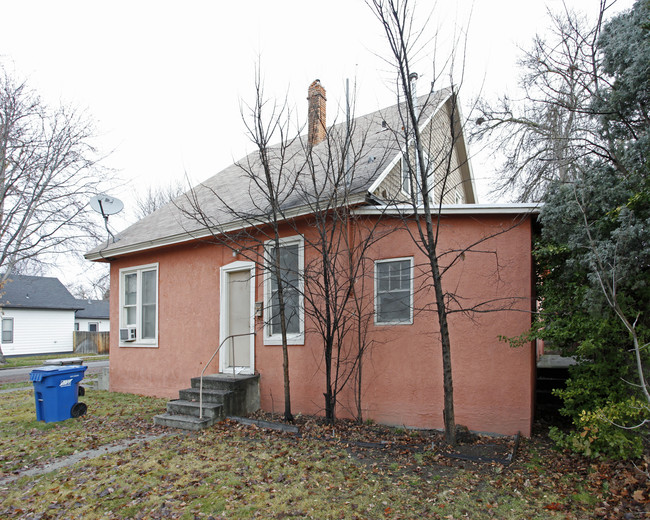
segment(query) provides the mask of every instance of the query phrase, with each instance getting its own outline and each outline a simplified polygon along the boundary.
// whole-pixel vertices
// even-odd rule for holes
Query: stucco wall
[[[520,431],[529,436],[532,421],[534,380],[534,353],[532,347],[512,349],[497,337],[521,334],[530,324],[532,275],[531,266],[531,227],[528,219],[513,228],[513,216],[465,216],[443,217],[440,251],[450,251],[496,233],[495,237],[478,245],[475,252],[466,252],[445,275],[445,288],[462,298],[465,307],[500,298],[499,306],[514,306],[513,310],[474,315],[471,319],[459,312],[450,317],[456,413],[456,421],[474,430],[510,434]],[[190,378],[198,375],[219,342],[219,268],[236,260],[229,249],[220,246],[192,244],[114,260],[111,267],[111,390],[176,398],[179,389],[188,387]],[[427,289],[428,277],[416,273],[415,282],[417,311],[412,324],[385,326],[369,324],[368,337],[374,343],[364,358],[363,394],[362,405],[364,417],[383,423],[416,427],[441,428],[443,401],[440,343],[436,316]],[[119,268],[154,263],[159,264],[159,334],[157,347],[118,347]],[[289,346],[292,404],[294,413],[324,413],[324,376],[322,343],[308,322],[304,345]],[[255,368],[260,374],[261,405],[264,409],[279,412],[283,411],[282,347],[264,345],[262,333],[257,335],[255,350]],[[417,273],[425,260],[405,231],[396,231],[377,243],[368,254],[371,259],[381,259],[413,256]],[[368,263],[367,276],[358,278],[356,288],[371,306],[374,299],[373,261]],[[338,417],[352,416],[355,406],[351,383],[339,396]],[[257,268],[256,301],[264,301],[261,271]],[[206,373],[216,372],[219,364],[215,361]],[[258,332],[262,331],[263,319],[255,319]],[[454,256],[449,254],[443,257],[443,265]],[[395,222],[386,222],[386,228],[396,228]],[[313,228],[305,227],[305,233],[313,232]]]
[[[178,390],[189,386],[191,377],[198,376],[218,344],[219,322],[219,267],[232,258],[232,254],[220,247],[204,245],[193,245],[186,247],[161,249],[155,252],[132,256],[124,260],[114,261],[111,266],[111,291],[110,302],[111,324],[111,367],[110,382],[112,390],[167,397],[177,397]],[[158,346],[119,346],[119,268],[149,264],[158,262]],[[218,365],[215,359],[213,372],[218,371]]]

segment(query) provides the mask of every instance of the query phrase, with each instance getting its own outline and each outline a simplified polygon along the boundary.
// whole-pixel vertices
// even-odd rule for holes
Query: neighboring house
[[[74,329],[75,331],[106,332],[110,331],[109,300],[90,300],[78,299],[77,302],[80,308],[76,311]]]
[[[234,333],[256,332],[255,337],[239,338],[233,348],[224,349],[207,372],[259,374],[260,403],[263,410],[283,411],[283,373],[274,279],[261,266],[262,256],[251,262],[250,254],[263,255],[261,246],[245,255],[226,246],[212,235],[229,236],[250,224],[235,217],[230,209],[252,216],[263,199],[258,186],[243,174],[239,164],[260,168],[255,152],[196,187],[191,196],[211,219],[205,224],[191,217],[186,196],[175,200],[120,233],[116,242],[102,244],[86,255],[87,259],[111,263],[111,389],[172,398],[200,373],[221,341]],[[502,299],[510,301],[510,311],[474,314],[471,319],[458,312],[450,315],[456,422],[477,431],[530,435],[533,416],[535,372],[534,346],[514,349],[498,338],[519,335],[529,328],[534,299],[531,251],[535,209],[530,205],[477,205],[470,165],[459,122],[449,117],[457,112],[456,100],[447,90],[430,94],[434,103],[426,104],[421,96],[421,130],[430,144],[427,156],[439,156],[452,143],[447,159],[454,171],[443,184],[439,169],[430,172],[434,192],[417,196],[441,200],[439,250],[449,254],[475,243],[481,246],[463,256],[445,273],[444,286],[471,308]],[[383,423],[424,428],[442,428],[443,401],[441,348],[429,279],[422,275],[425,258],[409,235],[417,232],[413,217],[406,225],[401,217],[412,213],[405,201],[414,185],[403,146],[396,142],[392,130],[401,127],[398,105],[355,119],[351,147],[364,153],[356,159],[345,204],[351,215],[346,232],[353,239],[374,227],[376,233],[392,232],[365,251],[368,267],[363,278],[355,281],[355,289],[375,312],[364,331],[371,348],[365,353],[361,388],[363,417]],[[289,361],[293,413],[323,414],[324,373],[322,339],[314,332],[317,325],[307,315],[304,300],[297,289],[287,303],[289,318]],[[303,190],[292,189],[282,193],[282,205],[288,224],[282,227],[281,259],[299,275],[316,256],[310,245],[315,231]],[[327,157],[327,136],[344,134],[345,124],[325,130],[325,92],[317,80],[310,87],[308,144],[293,143],[285,155],[299,168],[307,149],[317,158]],[[337,416],[350,418],[356,409],[355,386],[351,381],[338,396]],[[322,161],[314,160],[316,184],[328,189]],[[355,349],[357,334],[349,334],[343,349]],[[292,282],[302,287],[300,275]],[[276,146],[268,154],[278,155]]]
[[[73,332],[75,320],[75,313],[80,307],[78,302],[57,278],[15,275],[10,275],[0,290],[0,304],[2,316],[2,332],[1,345],[5,356],[19,355],[73,352]]]

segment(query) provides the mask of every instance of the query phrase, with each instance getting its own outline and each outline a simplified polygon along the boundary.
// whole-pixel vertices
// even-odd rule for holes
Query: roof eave
[[[218,235],[222,235],[254,226],[268,224],[269,220],[261,219],[256,222],[249,220],[239,220],[220,227],[218,230],[206,228],[200,229],[196,231],[179,233],[158,239],[144,241],[122,247],[116,247],[109,250],[103,249],[86,253],[83,257],[91,261],[109,261],[115,257],[142,252],[163,247],[177,245]],[[313,208],[309,206],[300,206],[284,213],[283,221],[301,217],[313,213]],[[350,196],[346,201],[346,205],[351,206],[365,202],[368,192],[364,191]]]
[[[14,309],[31,310],[47,310],[70,311],[76,311],[81,309],[77,307],[53,307],[37,306],[31,305],[29,306],[17,304],[0,304],[0,309]]]
[[[447,215],[508,214],[526,214],[537,215],[541,211],[542,203],[516,203],[514,204],[447,204],[440,206],[440,214]],[[383,215],[387,214],[391,215],[414,214],[414,207],[410,204],[396,204],[379,207],[361,207],[353,210],[354,215]],[[422,213],[423,209],[420,205],[418,212]]]

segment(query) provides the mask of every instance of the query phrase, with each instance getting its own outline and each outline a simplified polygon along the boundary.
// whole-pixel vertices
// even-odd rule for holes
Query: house
[[[106,332],[110,331],[109,301],[105,300],[78,299],[79,310],[76,310],[74,330],[77,331],[102,332]]]
[[[340,203],[329,206],[330,213],[343,208],[344,227],[335,235],[352,250],[352,244],[371,235],[360,263],[365,267],[349,279],[363,306],[364,323],[341,339],[337,360],[344,362],[364,343],[362,377],[356,362],[346,366],[350,376],[337,395],[338,417],[362,416],[385,424],[424,428],[443,427],[442,355],[433,294],[423,253],[411,238],[422,221],[408,200],[423,202],[427,196],[436,204],[440,226],[438,245],[444,270],[443,286],[457,307],[450,317],[456,422],[476,431],[530,435],[533,416],[535,356],[532,344],[515,350],[498,338],[518,335],[529,329],[534,301],[531,250],[535,208],[529,205],[478,205],[454,95],[448,89],[419,96],[420,130],[428,144],[425,153],[430,164],[447,166],[427,168],[431,189],[424,194],[413,176],[412,146],[394,137],[403,124],[400,104],[353,119],[351,135],[345,123],[326,127],[326,94],[318,79],[309,87],[308,139],[282,143],[267,150],[282,215],[279,257],[289,290],[285,307],[292,412],[322,415],[325,374],[321,320],[308,301],[307,267],[318,265],[316,211],[319,197],[345,194]],[[92,261],[110,262],[111,367],[110,380],[112,390],[172,398],[200,373],[259,374],[259,403],[263,410],[283,412],[283,354],[281,344],[277,282],[269,270],[268,226],[260,212],[268,213],[259,154],[253,153],[117,235],[117,241],[101,244],[85,256]],[[355,156],[333,153],[335,143],[345,143]],[[344,186],[333,184],[332,171],[345,172]],[[211,356],[225,340],[229,341],[208,367]],[[496,302],[509,302],[501,307],[489,307]]]
[[[75,313],[80,307],[78,302],[57,278],[19,275],[10,275],[0,290],[0,306],[2,314],[2,332],[1,343],[3,354],[7,356],[18,355],[42,354],[73,352],[73,340],[72,333],[75,321]]]

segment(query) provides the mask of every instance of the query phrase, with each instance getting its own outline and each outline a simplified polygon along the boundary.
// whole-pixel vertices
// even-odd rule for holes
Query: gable
[[[434,173],[434,196],[436,203],[449,204],[476,204],[475,186],[462,130],[461,118],[452,98],[448,96],[422,125],[421,133],[425,155],[425,160],[429,162]],[[409,202],[409,196],[402,188],[403,172],[407,166],[402,154],[397,154],[371,187],[372,194],[381,200],[398,203]],[[409,146],[409,159],[411,164],[415,164],[415,155],[414,146]],[[452,136],[450,123],[453,108],[454,114],[454,131]]]

